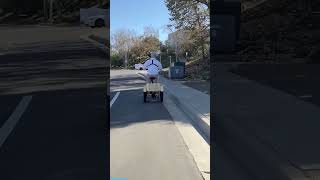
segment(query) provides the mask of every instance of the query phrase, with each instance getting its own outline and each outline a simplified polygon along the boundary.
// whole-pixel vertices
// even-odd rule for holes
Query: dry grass
[[[185,79],[190,80],[210,80],[210,61],[206,59],[207,60],[197,60],[191,61],[186,64],[185,75],[186,75]]]

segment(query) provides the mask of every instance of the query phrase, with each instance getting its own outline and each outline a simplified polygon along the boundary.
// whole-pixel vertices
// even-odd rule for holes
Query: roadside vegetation
[[[202,79],[209,80],[210,69],[209,68],[210,59],[209,50],[210,39],[209,34],[210,29],[209,16],[209,0],[183,0],[179,1],[173,0],[165,0],[165,3],[169,11],[171,17],[170,22],[165,29],[172,36],[166,41],[162,43],[159,39],[158,30],[152,27],[145,27],[144,33],[142,35],[138,35],[133,31],[125,29],[114,32],[111,36],[111,68],[122,67],[133,68],[136,63],[144,63],[147,58],[147,52],[153,51],[160,52],[158,59],[161,57],[161,62],[165,68],[169,67],[171,58],[171,62],[180,61],[186,61],[186,78],[193,79]]]
[[[178,51],[177,55],[179,59],[186,59],[186,70],[185,74],[187,79],[195,79],[210,80],[210,67],[209,69],[210,59],[209,49],[210,45],[210,25],[209,0],[183,0],[179,1],[173,0],[166,0],[165,2],[171,16],[171,24],[169,24],[167,28],[175,30],[176,33],[174,37],[175,41],[176,41],[175,46],[177,47]]]
[[[0,23],[7,23],[12,24],[10,23],[23,24],[35,24],[47,22],[49,17],[49,0],[0,0]],[[67,0],[55,0],[53,6],[53,23],[79,23],[80,15],[79,8],[88,8],[97,5],[103,8],[108,8],[110,1],[108,0],[71,0],[73,1]]]
[[[320,38],[319,34],[320,26],[320,2],[316,0],[261,0],[257,1],[253,0],[242,0],[242,8],[240,38],[241,43],[238,54],[241,56],[242,61],[251,62],[267,62],[290,63],[294,62],[311,63],[319,63],[320,51]]]
[[[118,30],[111,35],[111,67],[115,68],[116,67],[120,67],[133,68],[135,64],[139,63],[143,63],[147,58],[147,53],[151,51],[160,51],[161,42],[158,37],[158,33],[156,29],[150,26],[151,27],[145,27],[143,35],[138,36],[135,31],[124,29]]]

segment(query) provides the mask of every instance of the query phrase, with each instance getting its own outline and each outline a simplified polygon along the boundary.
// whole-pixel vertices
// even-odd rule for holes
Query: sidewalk
[[[188,115],[193,122],[201,131],[208,143],[210,144],[210,97],[209,95],[182,84],[182,82],[170,80],[161,76],[160,81],[164,84],[165,92],[184,113]]]
[[[320,135],[320,108],[281,91],[257,83],[246,79],[232,73],[228,72],[229,66],[222,64],[216,64],[214,70],[217,76],[214,78],[215,88],[214,105],[213,112],[215,116],[215,142],[223,146],[236,157],[238,161],[259,179],[318,179],[320,175],[320,145],[317,139]]]

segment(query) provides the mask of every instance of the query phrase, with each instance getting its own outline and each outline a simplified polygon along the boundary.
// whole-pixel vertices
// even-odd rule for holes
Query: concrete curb
[[[164,85],[165,90],[164,93],[166,93],[172,100],[177,106],[183,112],[192,120],[194,125],[199,129],[201,134],[210,146],[210,125],[206,122],[210,122],[210,119],[203,115],[194,108],[193,109],[192,105],[185,103],[180,100],[174,95],[170,89],[165,86]]]
[[[80,37],[82,39],[91,43],[95,46],[100,49],[105,53],[109,53],[109,47],[108,49],[105,45],[98,42],[88,37],[91,35],[94,35],[92,34],[86,34],[88,35],[84,35]]]

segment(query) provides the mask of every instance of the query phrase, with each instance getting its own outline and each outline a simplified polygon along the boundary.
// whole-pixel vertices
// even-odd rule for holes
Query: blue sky
[[[151,26],[155,28],[159,29],[160,38],[161,42],[167,39],[167,32],[162,28],[170,22],[169,18],[170,18],[169,12],[165,4],[165,0],[110,0],[110,19],[111,19],[110,23],[111,33],[119,29],[126,29],[135,30],[138,34],[142,34],[144,26]]]

